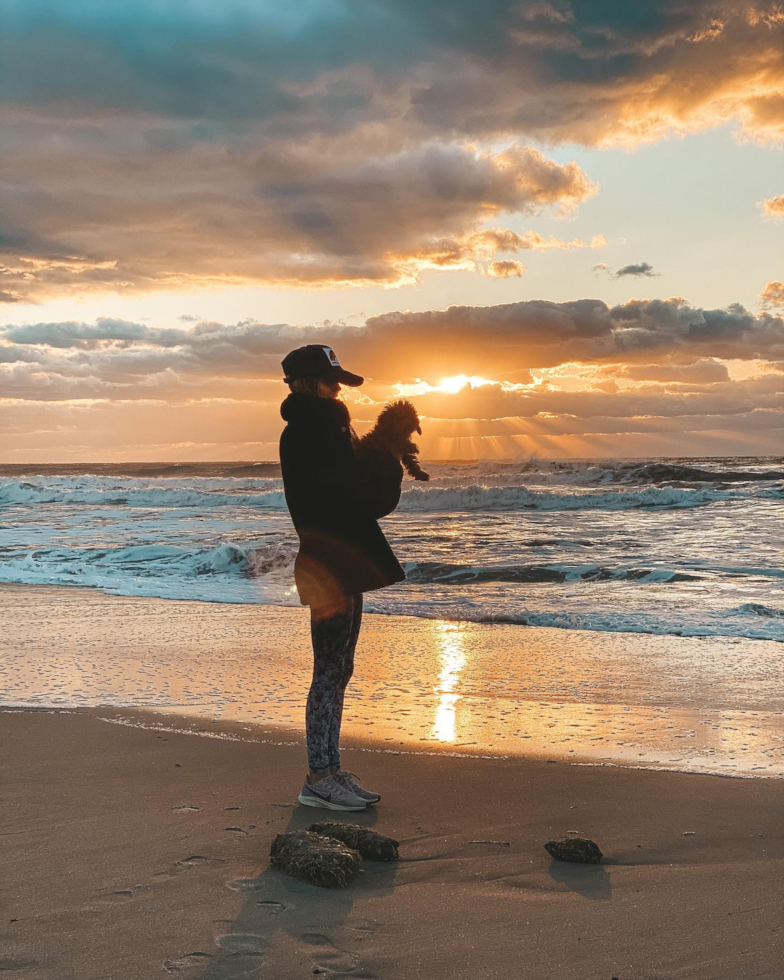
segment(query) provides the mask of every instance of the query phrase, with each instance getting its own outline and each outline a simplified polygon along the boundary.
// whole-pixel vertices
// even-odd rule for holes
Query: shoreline
[[[298,806],[294,802],[304,771],[301,746],[207,738],[100,723],[95,709],[53,713],[46,709],[0,713],[0,731],[7,750],[0,763],[7,813],[6,893],[9,901],[2,966],[34,980],[148,980],[156,975],[219,980],[248,975],[294,980],[316,973],[379,980],[509,980],[521,972],[548,980],[736,980],[740,976],[777,980],[784,962],[779,911],[784,897],[784,782],[775,779],[737,780],[633,769],[549,765],[544,761],[362,754],[363,742],[346,746],[344,762],[383,794],[381,805],[363,813],[342,815]],[[365,862],[359,876],[343,891],[329,891],[296,881],[269,867],[269,846],[276,833],[335,816],[371,827],[400,840],[401,861],[390,866]],[[597,840],[605,859],[593,867],[552,862],[542,846],[549,839],[578,835]]]
[[[368,614],[362,633],[344,716],[343,739],[371,739],[382,747],[426,750],[438,754],[507,756],[729,775],[784,777],[783,697],[775,685],[758,682],[780,663],[778,644],[705,641],[693,639],[537,628],[526,632],[508,625],[462,623]],[[301,738],[312,663],[307,612],[303,609],[120,597],[75,587],[0,586],[0,601],[7,627],[0,644],[0,701],[8,707],[103,708],[114,713],[142,710],[212,725],[233,722]]]
[[[540,630],[554,629],[568,633],[596,633],[609,636],[654,637],[723,643],[736,642],[784,644],[784,639],[747,633],[685,632],[681,630],[629,629],[606,629],[588,625],[574,626],[562,622],[557,624],[536,622],[536,618],[545,614],[535,613],[531,615],[531,621],[502,616],[473,619],[456,617],[448,618],[431,615],[418,615],[410,611],[390,611],[364,608],[363,617],[378,617],[442,623],[468,624],[493,627],[507,627]],[[104,596],[122,599],[150,599],[158,601],[176,603],[201,603],[209,605],[296,610],[307,609],[299,603],[284,603],[238,598],[220,598],[212,599],[202,596],[180,595],[161,595],[157,592],[140,592],[113,590],[103,586],[89,584],[34,582],[0,581],[0,592],[5,589],[63,589],[94,592]],[[459,603],[447,608],[459,608]],[[372,605],[372,599],[365,604]]]

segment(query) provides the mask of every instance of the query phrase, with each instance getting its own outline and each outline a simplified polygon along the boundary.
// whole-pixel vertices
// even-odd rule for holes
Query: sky
[[[276,459],[280,428],[281,358],[302,343],[328,343],[367,384],[344,395],[360,433],[388,400],[410,397],[423,419],[422,458],[635,457],[782,454],[784,447],[784,4],[666,0],[656,2],[459,0],[221,0],[0,0],[0,98],[3,123],[0,236],[0,462]]]

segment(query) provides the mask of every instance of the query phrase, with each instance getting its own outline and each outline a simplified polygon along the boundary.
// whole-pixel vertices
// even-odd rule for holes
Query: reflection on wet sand
[[[343,717],[343,737],[372,739],[381,750],[515,755],[740,775],[784,776],[784,683],[779,642],[730,639],[700,639],[574,631],[367,615]],[[174,716],[191,716],[207,735],[218,722],[238,722],[242,730],[275,729],[274,738],[301,741],[312,660],[307,611],[301,610],[104,596],[88,589],[0,587],[7,637],[0,666],[0,699],[6,706],[147,708]]]
[[[456,690],[461,671],[467,661],[464,649],[464,635],[459,624],[448,622],[441,622],[437,624],[441,649],[439,654],[442,667],[435,690],[438,700],[432,730],[433,739],[444,742],[453,742],[456,738],[456,706],[461,696]]]

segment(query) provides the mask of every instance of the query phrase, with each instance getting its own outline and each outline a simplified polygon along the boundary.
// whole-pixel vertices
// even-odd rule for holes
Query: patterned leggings
[[[340,766],[339,739],[345,689],[354,670],[354,654],[362,618],[363,597],[361,593],[347,597],[344,609],[324,619],[311,609],[311,633],[314,656],[313,676],[306,707],[306,729],[308,762],[311,772],[324,773]]]

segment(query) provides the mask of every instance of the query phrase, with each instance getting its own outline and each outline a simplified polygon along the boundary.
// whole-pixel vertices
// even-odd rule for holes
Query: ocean
[[[424,462],[433,479],[427,485],[406,480],[400,508],[381,524],[408,575],[405,583],[366,595],[366,611],[455,621],[488,622],[597,631],[784,640],[784,457],[634,460],[545,460]],[[158,463],[50,466],[0,465],[0,582],[87,586],[119,595],[299,606],[292,573],[297,540],[286,509],[277,463]]]

